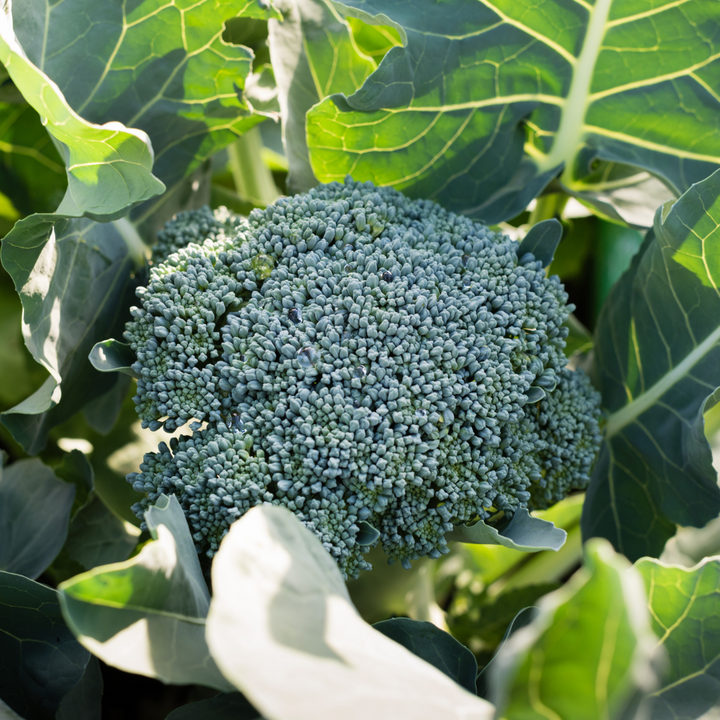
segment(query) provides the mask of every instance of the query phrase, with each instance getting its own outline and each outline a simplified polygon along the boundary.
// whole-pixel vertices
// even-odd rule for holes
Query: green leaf
[[[114,339],[108,339],[97,343],[93,347],[89,355],[90,362],[95,369],[101,372],[120,372],[131,377],[138,378],[139,376],[129,367],[137,360],[129,345]]]
[[[54,720],[97,720],[101,719],[102,707],[103,681],[99,662],[96,657],[91,657],[81,680],[68,693],[63,699]]]
[[[184,515],[175,497],[162,497],[146,514],[146,522],[155,542],[148,543],[137,556],[126,562],[96,568],[59,585],[61,604],[66,621],[81,643],[106,663],[126,671],[145,675],[172,684],[201,684],[221,690],[233,689],[220,673],[210,657],[205,640],[205,620],[209,603],[209,595]]]
[[[36,458],[18,461],[0,470],[0,569],[34,578],[36,578],[47,568],[60,551],[67,537],[69,520],[75,494],[75,487],[60,480],[53,471]]]
[[[493,717],[493,707],[461,689],[454,681],[363,622],[351,604],[338,567],[313,533],[306,529],[292,513],[283,508],[264,504],[249,511],[231,527],[212,564],[214,596],[208,618],[207,639],[213,656],[227,678],[231,680],[265,717],[298,720],[311,717],[317,720],[364,720],[370,715],[439,720],[454,718],[480,719]]]
[[[517,550],[532,552],[543,550],[558,550],[563,546],[568,534],[561,528],[556,527],[553,523],[530,515],[524,508],[516,511],[507,525],[500,530],[487,524],[481,520],[472,525],[457,525],[447,536],[448,540],[468,543],[500,545]]]
[[[47,0],[24,0],[12,9],[17,36],[27,56],[61,88],[74,110],[91,122],[118,121],[148,133],[155,152],[154,173],[171,189],[218,150],[232,142],[240,134],[264,119],[254,114],[244,95],[245,81],[252,68],[253,52],[247,48],[228,44],[222,38],[225,20],[240,16],[265,20],[279,15],[269,5],[256,0],[201,0],[189,3],[160,5],[154,0],[138,0],[132,3],[98,3],[93,0],[70,0],[58,3]],[[68,37],[83,38],[83,42],[67,42]],[[150,208],[137,209],[144,216]]]
[[[56,83],[26,55],[26,48],[21,47],[13,27],[12,9],[8,3],[0,12],[0,60],[5,66],[12,80],[28,102],[40,115],[46,128],[58,142],[67,169],[68,187],[58,211],[71,216],[86,216],[97,220],[106,221],[118,218],[134,205],[162,193],[166,187],[152,174],[153,160],[153,149],[146,133],[133,127],[126,127],[112,117],[113,122],[102,125],[89,122],[74,111]],[[28,10],[29,3],[15,3]],[[77,75],[75,67],[67,68]],[[77,25],[72,32],[77,38]],[[80,43],[70,43],[75,46],[84,45]],[[18,31],[20,23],[15,22]]]
[[[283,127],[283,140],[289,164],[287,185],[290,192],[305,192],[318,183],[310,165],[306,136],[306,113],[323,98],[335,93],[353,93],[376,68],[375,62],[358,48],[348,24],[338,13],[333,4],[324,0],[283,0],[277,5],[283,16],[282,21],[272,20],[269,24],[270,54],[278,88]]]
[[[313,171],[325,183],[351,174],[356,180],[371,180],[380,185],[390,185],[414,197],[427,198],[492,224],[516,216],[559,172],[567,190],[589,193],[594,189],[589,178],[599,161],[629,164],[654,174],[679,194],[720,165],[720,98],[717,75],[720,40],[713,30],[720,19],[720,5],[702,0],[660,3],[548,0],[540,5],[529,0],[421,0],[410,5],[402,0],[341,0],[348,14],[397,28],[405,45],[391,49],[360,90],[348,97],[336,94],[315,106],[308,115],[308,140]]]
[[[637,572],[604,541],[593,541],[587,545],[585,566],[562,588],[540,600],[537,614],[529,625],[511,636],[493,661],[490,672],[491,697],[498,705],[498,717],[528,720],[555,718],[582,718],[588,720],[635,717],[634,713],[644,694],[656,686],[657,680],[653,665],[656,640],[651,628],[642,580]]]
[[[168,715],[166,720],[262,720],[259,714],[242,694],[236,693],[222,693],[210,699],[187,704],[175,710]]]
[[[67,182],[64,164],[52,142],[37,112],[26,103],[0,103],[0,161],[2,168],[0,175],[0,192],[7,196],[17,210],[24,215],[36,212],[52,212],[59,206],[67,186]]]
[[[709,558],[693,568],[689,569],[666,565],[653,559],[641,559],[635,566],[644,579],[648,595],[653,628],[669,658],[669,670],[664,677],[661,687],[652,696],[651,716],[653,720],[691,720],[702,717],[708,711],[720,705],[720,618],[718,614],[718,601],[720,597],[720,558]]]
[[[124,219],[110,224],[98,224],[86,219],[63,218],[57,215],[34,215],[19,222],[3,241],[1,251],[3,265],[12,278],[23,305],[23,332],[26,344],[35,359],[51,372],[51,376],[35,395],[4,414],[1,420],[28,453],[37,453],[45,447],[49,430],[69,418],[89,401],[106,393],[117,383],[119,376],[96,373],[87,358],[95,343],[111,334],[122,336],[127,311],[137,279],[133,277],[138,259],[128,221]]]
[[[519,258],[528,253],[532,253],[536,259],[541,261],[544,267],[548,267],[552,261],[554,255],[563,233],[563,229],[561,223],[557,220],[552,218],[538,223],[531,228],[518,247],[517,253]]]
[[[451,635],[429,622],[413,620],[409,618],[395,618],[375,623],[372,627],[409,650],[414,654],[435,667],[470,692],[474,694],[477,671],[477,663],[471,651],[460,643]]]
[[[22,576],[0,571],[0,679],[0,698],[25,720],[54,720],[64,698],[81,682],[92,656],[75,639],[62,618],[56,591]],[[77,720],[85,720],[81,715]]]
[[[701,527],[720,513],[720,492],[709,446],[703,434],[703,412],[715,402],[713,393],[720,383],[720,226],[720,171],[657,211],[655,228],[607,299],[596,330],[595,361],[607,416],[604,442],[587,493],[582,524],[584,537],[602,536],[633,561],[644,555],[659,556],[667,539],[675,533],[675,525]]]

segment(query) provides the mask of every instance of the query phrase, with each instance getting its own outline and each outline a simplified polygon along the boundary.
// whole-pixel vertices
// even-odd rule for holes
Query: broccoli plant
[[[557,276],[547,277],[542,262],[507,237],[428,201],[412,201],[397,191],[346,179],[253,211],[245,222],[203,210],[182,214],[160,234],[160,255],[124,334],[138,360],[131,366],[139,378],[135,403],[145,426],[173,431],[189,422],[193,434],[177,437],[144,458],[140,471],[127,477],[146,497],[133,508],[140,519],[161,494],[176,494],[188,518],[198,547],[212,557],[232,523],[255,505],[266,502],[287,506],[317,535],[348,577],[370,568],[362,553],[379,540],[391,561],[400,560],[405,567],[421,556],[439,557],[448,552],[446,535],[455,525],[557,502],[573,489],[585,489],[599,444],[599,396],[582,371],[566,369],[564,323],[573,308]]]

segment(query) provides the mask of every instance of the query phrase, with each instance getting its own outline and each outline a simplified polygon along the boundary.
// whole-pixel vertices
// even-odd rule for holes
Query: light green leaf
[[[133,127],[126,127],[116,120],[102,125],[89,122],[75,112],[66,99],[58,85],[28,58],[13,29],[12,5],[8,2],[0,10],[0,60],[5,66],[12,80],[28,102],[40,115],[46,127],[62,148],[67,171],[68,189],[58,211],[73,216],[86,216],[103,221],[119,218],[133,205],[162,193],[166,187],[152,174],[153,150],[146,133]]]
[[[288,187],[291,192],[305,192],[318,183],[310,165],[306,136],[305,117],[310,108],[324,98],[334,93],[353,93],[376,68],[375,62],[358,48],[348,24],[338,13],[332,3],[324,0],[282,0],[277,5],[283,16],[282,21],[270,20],[270,52],[278,89],[283,127],[283,140],[289,164]]]
[[[598,720],[632,718],[644,694],[658,685],[654,667],[655,637],[652,631],[642,581],[638,573],[604,541],[593,541],[587,545],[585,566],[564,587],[539,600],[537,614],[529,625],[512,635],[495,658],[490,668],[490,693],[498,708],[498,717],[528,720],[568,719]]]
[[[101,372],[120,372],[134,378],[140,377],[129,367],[137,360],[129,345],[120,341],[113,339],[109,339],[96,343],[93,347],[89,355],[90,362],[95,369]]]
[[[56,591],[22,576],[0,571],[0,674],[3,680],[0,686],[0,698],[14,711],[27,720],[54,720],[63,700],[81,682],[91,659],[90,655],[75,639],[63,620]],[[0,717],[4,713],[0,705]],[[86,720],[81,715],[77,720]]]
[[[59,3],[48,0],[23,0],[12,7],[17,37],[28,57],[61,88],[73,110],[92,122],[118,121],[148,134],[155,152],[154,173],[171,189],[201,165],[204,160],[264,118],[253,114],[243,92],[254,54],[248,48],[227,44],[222,38],[225,20],[239,16],[262,19],[279,16],[270,5],[256,0],[203,0],[185,3],[159,3],[155,0],[141,0],[131,3],[99,3],[94,0],[67,0]],[[68,37],[82,37],[84,42],[67,42]],[[145,207],[136,211],[144,216],[152,209]]]
[[[93,370],[87,356],[95,343],[111,334],[121,336],[134,289],[137,252],[127,229],[128,221],[124,219],[108,224],[98,224],[86,219],[65,218],[57,215],[34,215],[18,222],[2,243],[1,254],[3,265],[12,278],[23,304],[23,333],[27,347],[36,359],[52,374],[35,395],[2,415],[2,421],[28,453],[37,453],[45,447],[49,429],[69,418],[89,401],[109,391],[118,381],[118,374],[102,374]]]
[[[209,595],[183,512],[174,496],[170,498],[162,497],[146,514],[146,522],[155,542],[148,543],[137,556],[126,562],[97,568],[62,583],[59,587],[61,604],[66,621],[80,642],[103,661],[128,672],[138,673],[172,684],[202,684],[221,690],[232,690],[232,686],[223,678],[209,654],[205,640],[205,619],[209,603]]]
[[[405,45],[391,49],[357,93],[326,98],[308,115],[308,140],[313,170],[322,182],[351,176],[395,187],[412,196],[432,199],[453,210],[493,223],[516,216],[559,172],[565,189],[591,194],[591,176],[598,161],[628,164],[654,174],[679,194],[715,170],[720,162],[720,96],[717,75],[720,64],[720,41],[714,29],[720,20],[720,5],[705,0],[647,3],[630,0],[548,0],[540,4],[527,0],[421,0],[410,5],[402,0],[341,0],[346,13],[397,28]]]
[[[594,470],[583,513],[583,537],[604,536],[630,559],[660,554],[667,539],[673,535],[677,525],[701,527],[720,513],[720,492],[709,446],[704,436],[703,412],[715,403],[716,389],[720,383],[720,170],[675,201],[658,210],[654,229],[607,299],[596,330],[595,357],[607,419],[604,444]]]
[[[54,472],[37,458],[18,461],[0,469],[0,569],[32,578],[38,577],[50,564],[59,553],[67,537],[69,520],[75,494],[75,487],[58,479]]]
[[[720,617],[717,612],[720,598],[720,558],[707,559],[692,569],[666,565],[653,559],[642,559],[635,566],[644,579],[648,595],[653,628],[669,657],[669,672],[665,674],[661,687],[652,695],[651,720],[693,720],[704,716],[707,711],[720,706]]]
[[[509,523],[501,530],[487,524],[481,520],[472,525],[458,525],[446,536],[448,540],[470,543],[481,544],[500,545],[517,550],[532,552],[543,550],[558,550],[563,546],[568,534],[561,528],[556,527],[552,522],[532,516],[523,508],[514,513]]]
[[[337,565],[312,532],[308,531],[292,513],[280,507],[261,505],[251,510],[232,526],[213,562],[214,595],[208,619],[207,636],[211,652],[224,674],[241,690],[261,713],[272,720],[338,720],[364,720],[368,717],[411,717],[415,720],[477,719],[493,717],[493,707],[463,690],[448,677],[368,626],[353,609]]]

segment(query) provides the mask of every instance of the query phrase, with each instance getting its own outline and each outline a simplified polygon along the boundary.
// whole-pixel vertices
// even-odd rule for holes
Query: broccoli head
[[[531,254],[517,256],[518,243],[428,201],[407,199],[400,192],[346,179],[276,203],[242,221],[202,211],[180,217],[166,231],[165,246],[178,248],[153,267],[148,286],[138,291],[143,307],[135,308],[125,335],[137,357],[137,410],[145,426],[172,431],[188,423],[191,432],[160,446],[128,480],[148,497],[133,508],[138,515],[162,493],[175,493],[186,513],[199,549],[213,555],[232,522],[254,505],[265,502],[284,505],[318,536],[348,577],[367,567],[362,551],[379,540],[392,562],[447,553],[445,535],[455,524],[527,507],[542,507],[585,485],[598,445],[599,398],[584,375],[564,369],[565,321],[572,309],[558,277],[549,277]]]

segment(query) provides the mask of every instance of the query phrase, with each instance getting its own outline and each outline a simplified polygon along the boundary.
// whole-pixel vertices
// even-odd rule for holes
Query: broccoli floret
[[[157,240],[152,249],[152,260],[155,265],[163,262],[172,254],[186,247],[192,243],[200,245],[207,240],[216,240],[223,236],[235,238],[240,228],[244,223],[244,219],[233,214],[224,207],[218,208],[213,212],[206,206],[200,209],[181,212],[173,217],[158,234]]]
[[[408,566],[411,560],[447,552],[445,536],[455,524],[553,501],[572,487],[583,487],[597,447],[598,397],[579,373],[564,370],[565,321],[572,309],[558,277],[547,278],[541,263],[528,254],[519,261],[516,242],[428,201],[412,201],[396,191],[346,179],[279,202],[236,225],[236,234],[215,233],[200,246],[192,243],[155,267],[125,334],[138,358],[133,367],[140,376],[135,404],[145,426],[174,430],[189,422],[192,433],[145,457],[140,473],[128,476],[135,488],[149,495],[133,508],[139,517],[160,493],[176,493],[187,514],[198,548],[213,555],[230,524],[254,504],[270,502],[287,506],[318,535],[345,574],[352,577],[368,566],[362,555],[374,527],[388,556]]]

